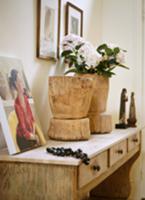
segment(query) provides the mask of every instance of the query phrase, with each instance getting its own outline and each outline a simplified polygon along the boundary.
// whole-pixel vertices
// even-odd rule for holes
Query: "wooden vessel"
[[[81,77],[85,77],[92,78],[94,83],[93,86],[93,93],[91,102],[89,110],[89,114],[90,124],[91,133],[108,133],[112,131],[112,119],[111,115],[103,113],[107,111],[106,110],[107,103],[109,88],[109,79],[110,78],[95,74],[85,74],[83,75],[78,75]]]
[[[112,130],[112,116],[110,114],[104,113],[91,113],[89,116],[90,122],[90,126],[91,132],[92,134],[99,133],[97,134],[106,133],[110,133]]]
[[[63,119],[78,119],[82,118],[87,117],[90,106],[91,100],[92,99],[93,87],[92,79],[91,78],[79,77],[59,76],[51,76],[53,77],[49,77],[49,98],[51,110],[54,118]]]
[[[74,77],[66,76],[53,76],[49,78],[49,98],[51,110],[53,115],[53,119],[51,119],[50,126],[48,133],[49,137],[53,139],[64,140],[84,140],[89,139],[90,135],[90,130],[89,119],[87,118],[92,98],[93,90],[93,80],[92,78],[82,77],[72,76]]]

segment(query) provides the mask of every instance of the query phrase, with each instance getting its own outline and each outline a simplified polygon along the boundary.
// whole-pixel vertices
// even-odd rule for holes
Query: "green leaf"
[[[68,70],[64,73],[65,75],[72,72],[77,73],[77,69],[76,68],[72,68]]]
[[[113,72],[110,73],[112,77],[112,75],[117,75]]]
[[[130,69],[128,67],[122,64],[118,64],[118,66],[123,67],[121,68]]]
[[[70,61],[68,65],[69,65],[69,67],[70,69],[73,65],[73,61]]]
[[[117,67],[115,66],[111,67],[107,70],[110,72]]]
[[[109,78],[113,76],[111,75],[115,75],[115,73],[114,72],[107,71],[102,75],[109,77]]]
[[[71,54],[66,56],[67,58],[68,59],[76,61],[77,59],[77,57],[75,55]]]
[[[111,59],[108,61],[109,65],[113,65],[116,64],[116,60],[114,58],[112,59]]]
[[[108,56],[112,56],[113,54],[113,52],[111,48],[106,48],[105,50]]]
[[[116,55],[120,52],[120,48],[119,47],[115,47],[114,50],[114,54]]]
[[[61,57],[64,57],[74,52],[70,50],[65,50],[67,51],[63,51],[61,54]]]
[[[75,49],[78,50],[85,44],[83,43],[80,44],[75,46]]]
[[[97,52],[101,54],[105,54],[101,51],[103,50],[107,50],[105,49],[108,48],[107,44],[103,44],[101,45],[97,48]]]
[[[107,44],[103,43],[105,44],[100,45],[97,49],[98,50],[102,50],[108,48]]]

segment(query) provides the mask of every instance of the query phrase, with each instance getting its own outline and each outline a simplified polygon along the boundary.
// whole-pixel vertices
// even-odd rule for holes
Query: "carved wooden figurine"
[[[118,128],[122,129],[127,128],[126,119],[126,102],[128,101],[127,92],[126,88],[123,88],[121,93],[120,106],[119,120],[119,124],[116,124],[116,128]]]
[[[131,127],[136,127],[136,121],[137,123],[136,116],[136,112],[135,103],[134,96],[134,92],[131,93],[131,98],[129,110],[129,118],[127,119],[128,123],[128,126]]]

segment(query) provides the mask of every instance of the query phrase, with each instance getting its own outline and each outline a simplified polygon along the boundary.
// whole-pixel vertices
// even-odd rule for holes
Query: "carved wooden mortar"
[[[87,117],[91,102],[93,91],[93,80],[90,78],[83,77],[57,76],[51,76],[53,77],[49,77],[49,100],[51,109],[53,116],[50,123],[50,127],[48,133],[49,137],[53,139],[64,140],[84,140],[89,139],[90,135],[90,129],[89,120]]]
[[[89,111],[90,127],[92,133],[108,133],[112,131],[112,119],[111,115],[106,113],[107,102],[109,89],[109,78],[100,75],[94,74],[85,74],[83,75],[79,75],[82,77],[89,77],[93,79],[94,85],[93,94],[91,102]]]

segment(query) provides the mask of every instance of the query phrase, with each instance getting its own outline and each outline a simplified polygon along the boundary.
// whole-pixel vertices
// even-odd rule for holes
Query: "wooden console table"
[[[0,199],[3,200],[74,200],[87,199],[87,194],[91,191],[91,195],[95,196],[95,200],[100,199],[99,197],[105,196],[105,199],[111,199],[116,198],[127,199],[129,195],[129,173],[131,165],[139,154],[140,150],[141,133],[139,129],[134,128],[130,128],[125,130],[114,130],[112,133],[104,135],[92,135],[90,141],[76,142],[59,142],[50,140],[47,145],[15,156],[9,156],[6,151],[0,151]],[[63,147],[67,148],[70,147],[74,150],[80,148],[87,153],[91,160],[89,165],[82,164],[80,160],[69,157],[57,157],[46,153],[46,147]],[[123,173],[120,172],[117,174],[115,173],[128,163],[130,165],[123,169]],[[108,179],[109,175],[115,176],[115,178]],[[113,188],[112,185],[111,180],[115,182]],[[98,184],[99,188],[95,188]],[[90,196],[89,199],[94,199]]]

